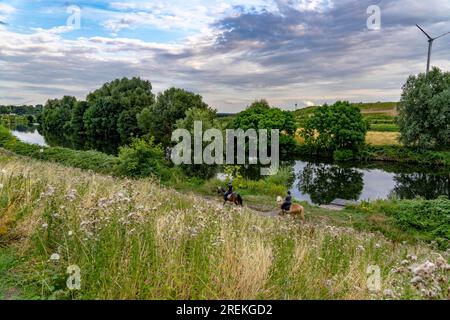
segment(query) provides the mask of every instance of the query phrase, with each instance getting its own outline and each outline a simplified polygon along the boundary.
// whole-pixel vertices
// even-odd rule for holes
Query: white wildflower
[[[417,261],[418,259],[418,257],[414,255],[409,254],[407,257],[407,259],[411,260],[412,261]]]
[[[411,284],[414,286],[417,286],[422,283],[423,283],[423,281],[422,277],[418,276],[416,276],[411,280]]]
[[[49,185],[46,189],[44,193],[41,194],[41,196],[48,197],[53,196],[53,195],[55,192],[55,188],[53,186]]]
[[[389,289],[385,289],[383,292],[384,297],[389,298],[394,298],[394,294],[393,290]]]
[[[415,275],[428,275],[432,273],[436,270],[436,265],[433,263],[427,260],[425,263],[416,267],[412,270]]]
[[[59,261],[60,259],[60,255],[56,253],[54,253],[50,256],[50,260],[53,261]]]
[[[405,266],[409,264],[409,261],[407,260],[403,260],[401,263],[401,265]]]

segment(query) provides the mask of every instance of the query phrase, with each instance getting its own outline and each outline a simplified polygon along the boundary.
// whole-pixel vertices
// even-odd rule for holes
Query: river
[[[429,166],[399,165],[384,163],[352,164],[354,165],[319,162],[313,161],[299,160],[294,162],[293,168],[295,175],[295,180],[290,188],[295,198],[315,204],[327,204],[339,199],[358,202],[392,198],[410,199],[420,197],[427,199],[434,199],[442,195],[450,197],[450,169],[438,168]],[[11,131],[17,138],[25,142],[42,146],[48,146],[46,140],[36,129],[32,129]]]

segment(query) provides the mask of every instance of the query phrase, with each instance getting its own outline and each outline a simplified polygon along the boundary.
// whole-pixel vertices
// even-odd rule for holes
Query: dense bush
[[[401,135],[401,140],[405,145],[422,147],[427,148],[450,148],[450,72],[443,72],[436,67],[428,74],[421,74],[417,76],[410,76],[404,86],[401,101],[398,107],[399,116],[398,119]]]
[[[326,105],[316,108],[312,117],[308,119],[305,127],[301,134],[304,139],[306,144],[312,150],[332,153],[336,150],[342,149],[349,150],[357,150],[364,145],[365,140],[365,136],[368,130],[368,124],[361,115],[360,109],[347,102],[339,101],[330,106]]]
[[[419,233],[422,239],[430,241],[435,239],[442,248],[446,248],[450,247],[450,200],[444,197],[434,200],[406,200],[389,202],[385,202],[381,207],[384,212],[389,216],[393,217],[396,225],[402,229],[408,231],[408,230]]]
[[[367,146],[364,151],[364,160],[391,161],[406,163],[413,163],[424,164],[441,165],[450,166],[450,152],[443,151],[423,150],[416,150],[418,148],[397,146]]]
[[[155,144],[153,139],[145,138],[147,139],[136,139],[128,146],[120,148],[118,163],[116,167],[116,172],[118,175],[137,178],[152,176],[160,176],[167,167],[165,164],[164,153],[161,146]]]
[[[335,150],[333,154],[333,159],[337,161],[346,161],[354,159],[355,155],[353,151],[348,149],[338,149],[340,150]]]

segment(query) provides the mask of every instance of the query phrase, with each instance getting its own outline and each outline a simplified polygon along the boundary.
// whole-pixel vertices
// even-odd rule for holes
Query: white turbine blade
[[[433,39],[435,40],[439,38],[443,37],[448,34],[450,34],[450,32],[446,32],[448,33],[445,33]]]
[[[430,39],[428,40],[433,40],[433,38],[429,35],[418,25],[415,25]]]

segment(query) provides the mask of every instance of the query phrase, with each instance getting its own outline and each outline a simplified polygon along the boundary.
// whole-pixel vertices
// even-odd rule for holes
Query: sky
[[[152,82],[154,94],[173,86],[182,88],[202,95],[207,103],[221,112],[238,112],[257,99],[267,99],[271,105],[290,110],[306,106],[345,100],[356,102],[399,101],[401,88],[409,75],[426,71],[427,38],[414,26],[419,23],[432,37],[450,31],[450,0],[166,0],[143,1],[137,0],[58,1],[38,0],[0,0],[0,104],[44,104],[48,99],[71,95],[83,100],[88,93],[117,78],[138,76]],[[436,40],[433,49],[432,64],[446,70],[450,70],[450,36]],[[367,9],[374,4],[380,9],[380,19],[372,20],[373,11]],[[368,21],[381,22],[376,31]]]

